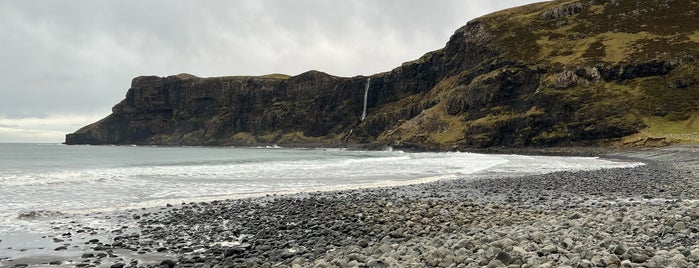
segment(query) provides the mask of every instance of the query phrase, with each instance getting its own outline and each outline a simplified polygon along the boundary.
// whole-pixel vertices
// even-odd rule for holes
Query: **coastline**
[[[103,217],[118,217],[119,226],[109,230],[96,230],[70,223],[71,219],[59,225],[53,237],[63,241],[55,243],[56,248],[67,246],[57,252],[71,257],[30,257],[0,262],[0,266],[12,267],[21,264],[46,265],[54,260],[52,267],[130,267],[157,267],[161,264],[180,267],[230,266],[319,267],[353,266],[388,267],[399,265],[414,267],[433,266],[454,267],[507,266],[525,267],[580,266],[659,267],[672,266],[690,267],[699,261],[699,228],[699,196],[693,189],[699,189],[699,147],[680,146],[645,150],[610,152],[598,156],[616,159],[628,159],[645,162],[645,166],[635,168],[556,173],[522,176],[487,176],[437,181],[421,184],[329,192],[318,192],[238,200],[215,201],[129,211]]]

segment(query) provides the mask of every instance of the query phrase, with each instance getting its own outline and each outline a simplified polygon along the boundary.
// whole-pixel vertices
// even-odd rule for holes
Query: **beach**
[[[54,233],[43,238],[54,254],[13,258],[0,261],[2,267],[48,266],[55,267],[484,267],[696,267],[699,261],[699,147],[677,146],[664,148],[605,153],[603,157],[623,161],[640,161],[646,165],[633,168],[607,169],[519,176],[494,174],[442,180],[421,184],[352,190],[276,195],[248,199],[172,204],[166,206],[90,215],[94,219],[114,222],[113,227],[94,229],[84,222],[70,217],[57,218],[53,225]],[[0,241],[0,247],[8,247],[7,241]]]

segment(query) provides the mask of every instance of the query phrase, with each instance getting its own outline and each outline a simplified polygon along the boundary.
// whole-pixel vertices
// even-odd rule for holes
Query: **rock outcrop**
[[[342,145],[360,143],[424,149],[454,149],[495,146],[541,146],[594,144],[611,141],[649,129],[664,131],[699,131],[691,121],[699,115],[699,64],[696,60],[699,55],[698,3],[693,1],[655,0],[625,0],[605,1],[583,0],[560,0],[529,5],[497,12],[471,21],[456,31],[444,47],[390,71],[369,76],[338,77],[313,70],[296,76],[273,75],[254,77],[230,77],[200,78],[187,74],[165,77],[146,76],[134,78],[125,99],[114,107],[112,115],[66,136],[66,144],[242,145],[269,144]],[[367,78],[371,79],[367,101],[367,118],[361,121]]]

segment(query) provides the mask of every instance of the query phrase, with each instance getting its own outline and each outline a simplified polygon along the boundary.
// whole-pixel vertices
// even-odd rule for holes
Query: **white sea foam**
[[[479,173],[542,173],[566,170],[579,170],[605,168],[632,167],[641,164],[610,161],[591,157],[558,157],[503,155],[490,155],[467,153],[407,153],[399,151],[387,151],[367,152],[338,149],[296,150],[280,148],[212,148],[194,147],[178,148],[111,146],[35,146],[13,146],[6,155],[7,147],[0,150],[0,195],[0,219],[0,232],[9,225],[16,225],[16,216],[19,212],[49,210],[73,213],[94,212],[157,206],[172,203],[254,197],[267,195],[402,185],[429,182],[442,179],[454,179],[465,175]]]

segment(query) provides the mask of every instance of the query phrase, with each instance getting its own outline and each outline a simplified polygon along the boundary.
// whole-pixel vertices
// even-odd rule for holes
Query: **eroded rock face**
[[[685,119],[699,113],[699,84],[695,81],[699,70],[699,38],[696,30],[699,2],[653,0],[631,1],[597,1],[585,0],[544,2],[498,12],[471,21],[456,31],[443,49],[434,51],[390,71],[369,76],[338,77],[313,70],[293,77],[281,76],[199,78],[184,74],[166,77],[143,76],[135,78],[123,101],[114,106],[112,115],[66,136],[66,144],[248,145],[277,143],[286,144],[341,145],[351,143],[370,143],[424,149],[459,149],[469,147],[579,145],[611,140],[636,133],[645,126],[644,117],[669,115]],[[371,78],[367,101],[367,118],[361,121],[367,78]]]

